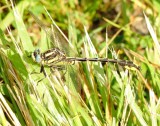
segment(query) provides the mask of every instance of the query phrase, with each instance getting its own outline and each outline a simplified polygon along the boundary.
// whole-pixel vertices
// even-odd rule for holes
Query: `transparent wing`
[[[31,11],[29,11],[30,15],[34,18],[35,22],[45,31],[49,38],[50,37],[52,36],[51,33],[51,29],[46,26],[41,20],[40,22],[40,19],[34,15]],[[53,43],[54,45],[52,46],[56,47],[56,45],[54,43],[53,41]]]
[[[73,49],[72,45],[70,45],[70,43],[66,36],[64,34],[54,22],[52,26],[51,24],[51,34],[50,38],[52,41],[53,42],[54,42],[59,49],[63,51],[68,55],[66,56],[76,56],[76,53]]]
[[[58,48],[67,54],[67,56],[74,56],[76,55],[75,50],[74,52],[70,44],[69,43],[68,39],[66,37],[55,23],[54,22],[51,26],[51,28],[50,28],[47,26],[37,17],[31,12],[29,10],[29,12],[39,26],[45,31],[47,35],[50,39],[50,41],[51,41],[54,48]]]

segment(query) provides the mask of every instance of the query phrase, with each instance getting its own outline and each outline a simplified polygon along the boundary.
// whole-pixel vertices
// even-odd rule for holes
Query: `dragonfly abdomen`
[[[71,62],[79,61],[82,62],[88,61],[95,62],[103,62],[103,63],[107,62],[119,64],[119,65],[124,66],[133,67],[139,70],[140,70],[140,67],[136,65],[131,61],[123,60],[115,59],[101,58],[86,58],[72,57],[68,57],[67,56],[66,61]]]

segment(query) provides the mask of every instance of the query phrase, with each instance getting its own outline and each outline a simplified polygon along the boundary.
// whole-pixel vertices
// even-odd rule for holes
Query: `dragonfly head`
[[[32,58],[35,62],[40,63],[41,61],[41,56],[40,51],[41,50],[37,49],[32,53]]]

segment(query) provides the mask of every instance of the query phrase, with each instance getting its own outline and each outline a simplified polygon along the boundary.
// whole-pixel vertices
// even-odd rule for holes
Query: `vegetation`
[[[159,99],[160,86],[159,85],[160,79],[159,74],[160,60],[160,46],[158,40],[160,35],[159,26],[160,17],[159,14],[160,3],[156,0],[148,1],[150,0],[140,1],[134,0],[130,1],[124,0],[101,1],[103,0],[85,1],[72,0],[66,1],[58,0],[36,1],[28,0],[18,1],[14,3],[10,0],[9,2],[2,0],[0,9],[1,15],[0,20],[0,114],[0,124],[4,126],[9,125],[23,125],[34,126],[45,125],[49,126],[56,125],[72,126],[85,125],[89,126],[96,125],[153,125],[155,126],[160,124],[160,118],[159,114],[160,110]],[[141,67],[141,70],[123,67],[117,64],[94,62],[90,62],[65,64],[65,69],[60,71],[56,69],[52,71],[46,67],[47,76],[45,79],[43,73],[39,73],[40,69],[40,65],[34,62],[31,57],[33,51],[38,48],[43,52],[53,47],[52,43],[30,14],[29,11],[33,12],[35,15],[47,25],[53,24],[53,19],[65,34],[69,40],[70,44],[65,41],[63,46],[68,45],[68,52],[65,53],[71,56],[86,57],[98,57],[128,60],[133,61],[136,65]],[[61,36],[61,41],[65,40]]]

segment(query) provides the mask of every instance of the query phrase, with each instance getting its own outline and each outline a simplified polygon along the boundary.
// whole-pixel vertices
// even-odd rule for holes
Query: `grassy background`
[[[13,1],[1,1],[0,14],[1,12],[0,21],[0,100],[0,121],[1,125],[51,125],[124,125],[159,125],[160,121],[159,112],[159,96],[160,84],[159,69],[160,49],[158,41],[160,34],[159,29],[160,19],[159,12],[160,4],[157,0],[148,1],[150,0],[140,1],[134,0],[130,1],[122,0],[103,1],[99,0],[91,1],[80,1],[74,0],[64,1],[57,0],[38,1],[24,0],[13,3]],[[45,76],[42,74],[30,74],[34,71],[39,72],[40,66],[31,60],[30,56],[34,49],[39,48],[44,51],[52,47],[46,36],[45,32],[41,30],[29,13],[30,10],[47,25],[49,26],[52,22],[44,8],[48,11],[52,18],[65,34],[73,46],[72,52],[69,48],[71,56],[74,56],[74,52],[81,57],[103,57],[125,59],[130,60],[141,67],[141,71],[135,70],[125,69],[115,64],[89,63],[75,63],[75,65],[66,65],[66,71],[55,71],[50,75],[50,69],[46,68],[47,73],[49,76],[37,84],[37,82]],[[146,26],[147,17],[145,18],[143,12],[148,16],[150,22]],[[152,31],[152,26],[156,32]]]

